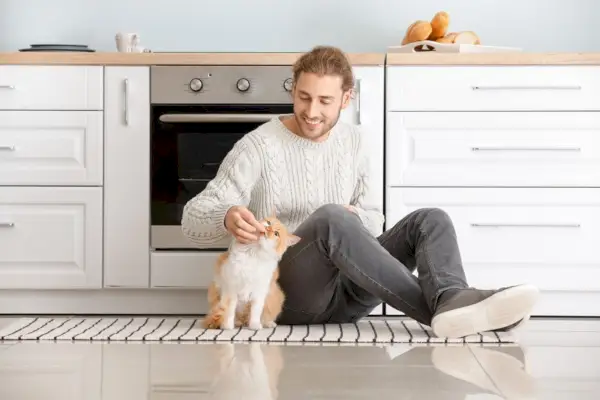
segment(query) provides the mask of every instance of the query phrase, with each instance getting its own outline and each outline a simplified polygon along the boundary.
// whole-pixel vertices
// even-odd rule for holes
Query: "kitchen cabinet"
[[[31,186],[98,186],[102,185],[103,169],[102,151],[103,143],[103,111],[17,111],[0,111],[0,185]]]
[[[149,248],[150,228],[150,86],[149,67],[125,67],[108,66],[105,68],[104,161],[104,287],[123,287],[144,288],[149,286],[150,252]]]
[[[600,109],[597,94],[600,90],[600,66],[585,66],[525,65],[523,66],[388,66],[386,93],[388,111],[430,111],[445,112],[468,111],[595,111]]]
[[[600,187],[600,112],[550,112],[546,111],[526,112],[466,112],[393,112],[388,117],[387,165],[388,173],[387,184],[391,187],[415,186],[436,187],[487,187]]]
[[[0,187],[0,242],[2,246],[0,253],[0,289],[69,289],[100,288],[102,284],[102,195],[101,188],[67,187]]]
[[[102,97],[103,68],[99,66],[76,66],[10,65],[0,67],[0,163],[0,288],[17,290],[72,289],[98,289],[102,287],[102,205],[103,145]]]
[[[53,111],[72,110],[102,110],[103,104],[103,66],[48,65],[0,65],[0,110],[49,110]]]
[[[373,175],[373,183],[371,190],[377,191],[376,195],[379,200],[379,205],[382,211],[384,210],[384,116],[384,108],[384,68],[380,66],[354,66],[353,70],[355,77],[354,97],[348,107],[341,112],[340,120],[357,125],[361,132],[365,137],[365,143],[369,149],[371,174]],[[372,310],[371,315],[383,315],[383,306],[381,305]]]
[[[578,316],[600,315],[600,309],[592,299],[600,297],[600,259],[593,251],[595,239],[600,235],[600,174],[598,170],[600,158],[600,100],[596,94],[600,85],[600,68],[593,66],[464,66],[458,67],[389,65],[386,86],[386,228],[390,228],[408,213],[420,208],[436,207],[445,210],[454,222],[469,285],[482,288],[494,288],[529,282],[539,287],[542,297],[533,315]],[[402,314],[391,307],[386,307],[386,312],[393,315]]]
[[[357,66],[353,68],[355,79],[355,94],[349,106],[343,110],[340,119],[349,123],[356,124],[366,138],[365,142],[369,149],[371,172],[374,178],[372,190],[378,191],[376,197],[380,200],[379,205],[383,211],[384,203],[384,115],[384,109],[384,68],[380,66]]]

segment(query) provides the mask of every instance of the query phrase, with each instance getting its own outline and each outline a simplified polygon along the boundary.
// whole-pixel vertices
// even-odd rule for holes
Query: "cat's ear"
[[[301,238],[295,235],[289,235],[288,238],[287,243],[288,241],[288,246],[292,246],[298,243],[301,239]]]

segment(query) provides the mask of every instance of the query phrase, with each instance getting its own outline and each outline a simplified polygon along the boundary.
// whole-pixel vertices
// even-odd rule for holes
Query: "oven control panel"
[[[151,66],[151,103],[156,104],[292,104],[291,93],[293,84],[291,66],[255,66]]]

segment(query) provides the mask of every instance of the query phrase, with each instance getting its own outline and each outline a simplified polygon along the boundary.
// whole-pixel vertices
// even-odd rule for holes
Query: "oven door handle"
[[[164,114],[159,117],[159,121],[167,123],[244,123],[249,122],[252,123],[258,123],[267,122],[276,117],[280,116],[280,114],[210,114]]]

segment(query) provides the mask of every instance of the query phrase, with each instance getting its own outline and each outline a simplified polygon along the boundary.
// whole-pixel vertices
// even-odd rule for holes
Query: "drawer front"
[[[204,289],[208,288],[213,278],[214,272],[214,267],[218,258],[221,253],[210,251],[203,252],[175,251],[153,251],[150,255],[151,274],[150,279],[150,286],[153,288],[197,288]]]
[[[418,66],[412,67],[394,66],[388,67],[387,94],[388,111],[452,111],[519,110],[600,110],[600,66],[431,66]]]
[[[0,185],[102,185],[103,165],[103,120],[101,111],[78,112],[74,111],[0,111]]]
[[[103,66],[45,66],[23,65],[5,65],[0,67],[0,109],[9,110],[103,110]]]
[[[600,189],[478,188],[445,189],[441,188],[403,188],[389,190],[386,228],[390,229],[393,225],[411,211],[421,208],[437,207],[447,212],[455,226],[465,270],[470,285],[487,288],[523,283],[535,283],[541,290],[572,291],[600,291],[600,252],[596,251],[600,233]]]
[[[458,113],[452,112],[390,113],[388,117],[386,170],[387,184],[393,186],[525,186],[529,187],[548,186],[600,186],[600,112],[582,112],[549,113],[541,112],[472,112]]]
[[[102,188],[38,187],[0,187],[0,269],[0,288],[21,289],[55,289],[100,288],[102,284]]]

